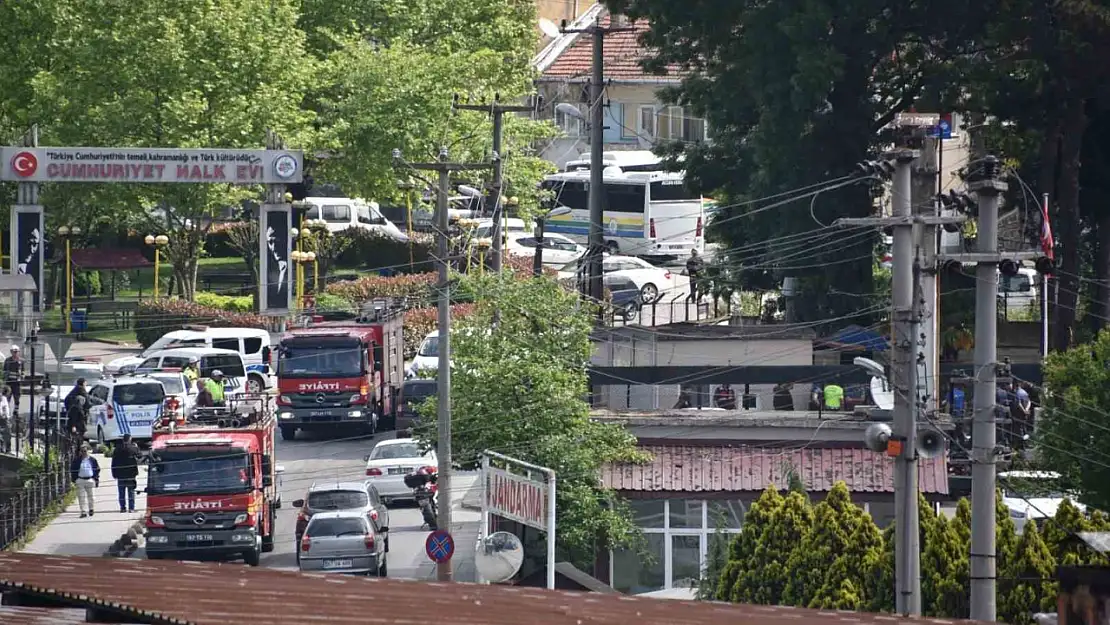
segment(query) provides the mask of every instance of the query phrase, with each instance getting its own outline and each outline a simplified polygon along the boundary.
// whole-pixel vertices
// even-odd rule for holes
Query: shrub
[[[103,291],[100,272],[97,270],[77,271],[74,276],[74,296],[95,296],[100,295]]]
[[[337,295],[325,292],[316,296],[316,312],[326,318],[348,318],[358,313],[357,308],[353,303]]]
[[[226,327],[266,328],[265,318],[258,314],[230,312],[178,299],[160,299],[140,302],[139,308],[136,318],[136,336],[141,345],[146,348],[167,332],[195,324]]]
[[[195,302],[200,305],[225,311],[245,313],[253,312],[253,296],[229,296],[208,292],[197,292],[195,295]]]
[[[232,243],[228,232],[229,228],[232,224],[215,224],[210,230],[205,240],[204,244],[205,256],[220,258],[227,257],[239,257],[241,254],[236,249]]]
[[[434,306],[408,310],[405,315],[404,322],[404,359],[414,358],[424,337],[437,328],[437,310]],[[459,304],[452,306],[451,311],[453,318],[464,318],[474,312],[475,308],[473,304]]]
[[[350,244],[337,256],[336,265],[342,267],[355,267],[375,270],[388,268],[397,273],[422,273],[433,269],[435,242],[432,234],[414,233],[412,244],[412,265],[409,264],[409,244],[380,234],[361,229],[351,228],[340,233],[336,236],[349,238]]]
[[[370,299],[386,297],[411,299],[413,306],[419,307],[431,301],[432,289],[437,276],[433,273],[421,273],[387,277],[371,275],[354,281],[333,283],[326,287],[325,293],[337,296],[352,304],[357,305]]]

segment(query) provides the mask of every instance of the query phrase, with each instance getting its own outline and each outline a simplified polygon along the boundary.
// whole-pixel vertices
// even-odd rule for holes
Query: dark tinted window
[[[243,353],[248,354],[253,354],[258,352],[262,347],[262,338],[244,338],[243,341],[244,344]]]
[[[435,381],[422,381],[413,381],[404,383],[402,390],[402,394],[406,401],[419,401],[436,395],[437,385]]]
[[[314,518],[310,521],[305,534],[310,537],[319,537],[361,534],[366,533],[368,529],[365,518],[352,517],[350,518],[330,518],[324,519],[318,518]]]
[[[396,459],[410,459],[419,458],[424,455],[418,444],[412,443],[398,443],[400,444],[380,445],[374,448],[369,457],[370,460]]]
[[[164,357],[161,362],[161,368],[183,368],[188,364],[189,360],[188,358],[178,357]]]
[[[605,286],[611,291],[634,290],[639,290],[632,280],[625,278],[610,278],[605,280]]]
[[[557,206],[565,206],[572,209],[588,210],[588,195],[585,183],[579,182],[563,182],[554,186],[553,190],[556,196],[555,200]]]
[[[126,384],[116,387],[113,396],[113,401],[123,406],[146,405],[159,405],[165,398],[165,391],[160,383],[152,382],[147,383]]]
[[[607,205],[604,210],[614,212],[643,213],[645,209],[645,186],[641,184],[606,184]]]
[[[692,193],[682,181],[664,181],[652,182],[650,188],[650,199],[653,201],[670,201],[700,199],[700,195]]]
[[[239,338],[220,338],[218,339],[213,339],[212,344],[212,348],[222,349],[226,349],[234,351],[239,351]]]
[[[201,377],[210,377],[212,372],[219,369],[226,377],[243,377],[245,374],[241,358],[237,355],[226,355],[220,354],[201,357],[200,370]]]
[[[536,239],[532,237],[521,237],[516,240],[517,244],[523,247],[536,247],[537,245]],[[545,240],[545,246],[549,246],[553,243]]]
[[[308,507],[314,510],[334,510],[355,509],[365,507],[369,501],[366,493],[362,491],[319,491],[310,493],[307,502]]]

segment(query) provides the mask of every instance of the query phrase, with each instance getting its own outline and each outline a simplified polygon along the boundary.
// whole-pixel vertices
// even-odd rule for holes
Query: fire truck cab
[[[277,401],[278,423],[283,440],[294,440],[297,430],[330,431],[353,430],[363,434],[373,434],[380,427],[393,428],[396,421],[396,398],[403,380],[403,302],[388,299],[368,301],[355,322],[327,322],[311,327],[291,331],[284,336],[277,350],[277,374],[279,394]]]

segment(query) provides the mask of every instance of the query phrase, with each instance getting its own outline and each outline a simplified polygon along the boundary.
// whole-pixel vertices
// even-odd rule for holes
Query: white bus
[[[704,252],[705,199],[687,190],[682,172],[624,172],[619,167],[611,166],[604,170],[603,219],[603,238],[610,253],[646,257],[662,261],[685,258],[693,248]],[[588,243],[589,215],[589,170],[581,170],[552,174],[545,179],[543,186],[554,193],[556,206],[564,206],[571,209],[569,214],[550,217],[546,227],[548,231],[564,234],[581,243]]]

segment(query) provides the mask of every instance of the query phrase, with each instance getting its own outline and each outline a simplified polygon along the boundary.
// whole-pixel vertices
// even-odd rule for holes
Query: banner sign
[[[298,150],[259,150],[140,148],[0,147],[0,180],[20,182],[95,182],[118,183],[221,183],[243,185],[266,184],[295,184],[303,181],[303,152]]]
[[[490,466],[486,478],[487,509],[492,514],[542,530],[547,530],[547,483],[537,481]]]
[[[292,226],[292,210],[289,204],[266,204],[261,207],[259,216],[260,262],[260,310],[263,314],[289,311],[291,305],[292,265],[291,261],[292,239],[290,230]]]
[[[32,303],[34,312],[41,312],[44,269],[44,258],[43,247],[45,243],[44,232],[44,214],[42,205],[14,205],[12,209],[12,222],[14,226],[11,231],[12,240],[9,249],[14,250],[12,257],[13,273],[30,275],[38,288],[33,295]]]

